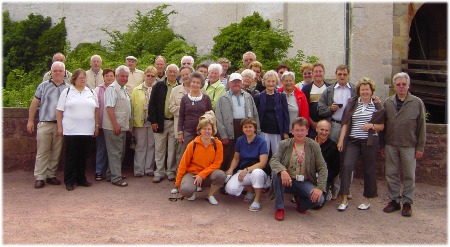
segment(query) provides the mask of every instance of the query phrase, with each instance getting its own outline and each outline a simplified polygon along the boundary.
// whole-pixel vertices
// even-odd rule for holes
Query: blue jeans
[[[108,157],[105,140],[104,131],[101,127],[99,130],[98,136],[96,138],[96,173],[100,173],[101,174],[106,172],[108,161]]]
[[[299,196],[300,210],[307,210],[312,208],[316,206],[319,206],[323,204],[325,200],[325,197],[322,193],[321,199],[317,202],[311,202],[311,191],[317,186],[308,181],[300,182],[293,179],[291,187],[286,187],[282,185],[281,175],[272,172],[273,181],[273,185],[275,197],[275,209],[284,209],[284,192]]]

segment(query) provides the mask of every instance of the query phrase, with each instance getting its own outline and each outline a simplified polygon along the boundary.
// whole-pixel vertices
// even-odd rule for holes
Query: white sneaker
[[[175,194],[178,193],[178,189],[176,188],[172,189],[170,192],[171,194]]]
[[[330,191],[329,189],[327,195],[326,200],[329,201],[333,198],[331,197],[333,197],[331,189]]]
[[[197,187],[196,190],[196,192],[202,192],[202,187]]]
[[[195,194],[195,193],[190,197],[186,199],[189,201],[194,201],[196,199]]]
[[[210,204],[214,205],[218,205],[218,201],[216,200],[214,196],[211,196],[207,197],[207,199],[208,200]]]

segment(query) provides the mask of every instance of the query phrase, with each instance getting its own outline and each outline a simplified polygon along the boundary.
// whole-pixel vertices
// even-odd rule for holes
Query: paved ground
[[[297,214],[293,203],[287,202],[285,220],[281,222],[274,220],[273,201],[269,201],[267,193],[263,195],[262,210],[256,213],[248,211],[249,203],[243,202],[242,198],[220,195],[215,196],[220,204],[214,207],[204,200],[206,192],[197,193],[197,200],[192,202],[186,200],[174,202],[168,200],[171,183],[165,180],[159,184],[153,184],[150,177],[134,178],[130,172],[125,172],[130,185],[126,188],[120,188],[104,181],[98,182],[92,180],[93,172],[89,173],[90,181],[95,184],[89,188],[76,187],[74,191],[68,193],[63,185],[57,186],[47,185],[42,189],[34,189],[32,172],[17,171],[3,174],[3,244],[10,244],[333,244],[446,244],[448,240],[447,225],[447,188],[420,184],[416,186],[416,202],[413,206],[413,217],[409,218],[402,217],[399,212],[388,214],[381,211],[387,202],[385,181],[378,181],[379,197],[373,200],[369,211],[357,211],[357,206],[361,201],[362,180],[356,179],[352,185],[353,198],[349,204],[349,209],[344,212],[337,212],[338,201],[331,201],[318,211],[308,211],[307,215]],[[58,178],[62,178],[62,173],[58,172]]]

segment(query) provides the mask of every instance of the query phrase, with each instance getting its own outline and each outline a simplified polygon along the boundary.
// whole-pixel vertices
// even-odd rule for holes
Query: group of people
[[[166,65],[165,57],[157,56],[153,65],[142,71],[136,68],[137,57],[127,56],[124,64],[114,69],[101,69],[102,59],[97,55],[90,57],[91,67],[88,71],[78,69],[71,73],[66,70],[62,53],[55,54],[51,68],[37,89],[29,110],[28,131],[32,134],[35,127],[34,118],[39,106],[39,122],[37,126],[37,151],[34,175],[36,179],[35,188],[43,188],[46,183],[56,185],[62,184],[55,176],[63,142],[66,148],[64,171],[64,182],[68,191],[74,190],[76,186],[91,186],[85,175],[88,145],[93,135],[96,139],[96,161],[95,180],[99,181],[104,179],[119,187],[129,186],[122,174],[122,162],[124,157],[127,131],[131,132],[136,141],[133,172],[135,177],[152,176],[155,184],[166,178],[176,184],[171,193],[178,193],[192,201],[204,187],[210,187],[206,197],[211,205],[219,204],[214,195],[222,187],[225,194],[236,196],[244,195],[244,201],[250,202],[249,211],[258,211],[262,208],[261,195],[269,187],[275,200],[275,219],[284,220],[284,193],[292,194],[298,213],[322,207],[327,200],[342,198],[337,210],[346,211],[351,196],[350,186],[356,161],[361,154],[364,183],[363,200],[358,209],[367,211],[370,207],[370,198],[378,197],[376,179],[376,155],[379,149],[385,158],[385,172],[390,202],[383,210],[388,213],[402,209],[402,216],[411,216],[414,193],[416,159],[423,157],[425,138],[425,109],[422,101],[409,93],[410,79],[406,73],[398,73],[393,78],[394,94],[382,103],[378,97],[374,97],[375,83],[371,78],[363,77],[354,85],[349,82],[349,67],[341,64],[336,69],[336,83],[324,82],[325,66],[320,63],[302,65],[303,81],[295,85],[295,74],[284,64],[266,72],[254,53],[246,52],[242,60],[243,68],[229,75],[230,60],[223,58],[212,64],[200,63],[194,70],[194,59],[190,56],[184,56],[179,67],[175,64]]]

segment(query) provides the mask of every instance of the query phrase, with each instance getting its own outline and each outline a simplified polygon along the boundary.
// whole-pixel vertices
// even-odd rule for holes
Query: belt
[[[174,119],[174,117],[170,118],[164,118],[164,120],[166,120],[173,121]]]
[[[57,123],[57,121],[55,120],[53,121],[40,121],[42,122],[55,123]]]
[[[338,121],[333,119],[331,119],[331,122],[335,122],[336,123],[341,124],[342,121]]]

